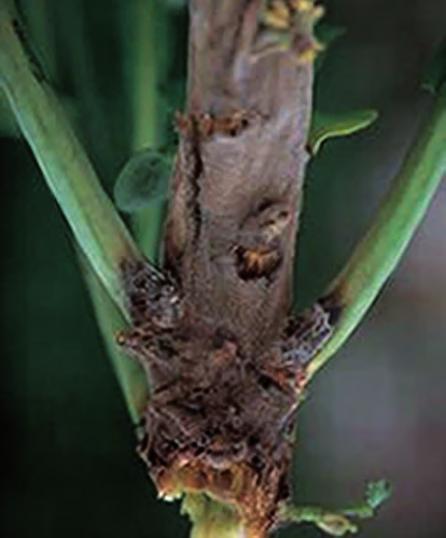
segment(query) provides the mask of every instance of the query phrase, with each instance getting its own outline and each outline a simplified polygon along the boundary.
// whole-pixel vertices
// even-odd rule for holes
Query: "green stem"
[[[160,110],[161,103],[158,98],[158,88],[160,81],[160,73],[159,62],[162,57],[162,40],[159,35],[162,29],[166,30],[163,22],[166,15],[162,3],[155,0],[136,0],[124,6],[127,14],[123,18],[126,22],[126,28],[132,28],[131,33],[125,30],[124,35],[127,51],[128,71],[130,83],[130,95],[132,115],[132,139],[131,148],[134,153],[145,148],[155,148],[159,146],[161,141],[160,129],[161,125]],[[133,219],[133,227],[141,249],[152,260],[156,259],[163,212],[163,203],[152,203],[149,207],[138,212]]]
[[[348,263],[329,289],[327,299],[339,312],[332,337],[309,365],[308,374],[310,379],[341,346],[358,325],[380,291],[385,282],[396,266],[427,210],[430,202],[446,171],[446,84],[444,84],[437,96],[432,113],[406,157],[390,191],[379,211],[368,232],[357,247]]]
[[[350,533],[357,533],[358,527],[347,518],[343,513],[339,512],[329,511],[316,506],[302,506],[300,507],[288,507],[284,510],[282,515],[284,520],[288,522],[300,523],[309,523],[313,524],[331,536],[343,536]]]
[[[85,257],[80,255],[81,265],[99,326],[107,351],[124,397],[129,414],[133,423],[138,424],[148,400],[148,388],[146,376],[140,364],[123,353],[117,345],[115,336],[117,332],[123,330],[127,325],[125,320],[115,305],[112,301]]]
[[[247,532],[239,517],[233,508],[216,501],[205,494],[198,493],[194,494],[189,493],[185,496],[182,506],[182,512],[187,514],[191,520],[193,526],[190,538],[247,538]]]
[[[68,121],[60,104],[44,77],[40,69],[29,56],[22,38],[18,32],[12,9],[2,0],[0,4],[0,84],[5,91],[22,131],[32,149],[47,182],[65,215],[78,243],[109,294],[127,317],[127,302],[121,279],[121,265],[124,260],[140,260],[141,256],[124,225],[118,216],[111,202],[104,192],[93,168]]]
[[[284,522],[307,523],[311,523],[315,525],[325,532],[333,536],[343,536],[349,533],[356,533],[358,529],[357,525],[351,522],[349,518],[366,519],[373,517],[380,505],[388,499],[391,494],[391,485],[385,480],[376,481],[368,483],[363,501],[355,505],[345,509],[339,510],[329,510],[316,506],[293,506],[287,505],[283,506],[280,514],[281,518]]]

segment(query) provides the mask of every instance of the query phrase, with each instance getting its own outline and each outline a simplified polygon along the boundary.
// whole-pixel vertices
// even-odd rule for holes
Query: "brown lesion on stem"
[[[286,354],[298,364],[307,365],[315,354],[320,350],[332,335],[334,325],[331,312],[322,302],[317,302],[313,305],[304,311],[296,317],[291,319],[286,329],[287,336],[284,340],[286,348]]]
[[[279,522],[278,509],[289,498],[288,471],[292,455],[296,413],[307,381],[306,368],[311,359],[332,332],[327,313],[318,303],[296,318],[285,320],[283,330],[277,339],[255,355],[244,353],[234,336],[221,327],[207,328],[190,326],[185,318],[182,299],[171,285],[161,277],[151,275],[150,267],[132,267],[128,275],[135,318],[133,329],[119,338],[119,343],[142,362],[147,371],[152,387],[151,401],[145,409],[138,452],[147,465],[161,495],[170,498],[186,493],[204,492],[236,508],[250,537],[262,537]],[[151,297],[150,306],[144,301],[147,296]]]
[[[334,286],[324,295],[320,298],[319,302],[328,314],[330,323],[333,327],[337,325],[342,315],[344,310],[347,305],[346,297],[344,295],[342,287],[338,286]]]
[[[119,336],[118,342],[143,364],[150,380],[151,397],[144,414],[143,434],[139,450],[161,495],[170,496],[186,492],[205,492],[234,506],[245,524],[248,537],[262,537],[277,524],[278,507],[289,498],[288,474],[293,448],[295,416],[306,381],[306,365],[331,332],[326,312],[319,304],[291,322],[293,262],[307,153],[306,146],[311,111],[312,75],[311,56],[302,52],[316,46],[311,29],[320,14],[313,2],[244,0],[235,2],[190,1],[191,19],[187,110],[176,118],[180,141],[171,186],[171,198],[164,239],[164,274],[144,264],[122,268],[133,319],[133,329]],[[281,4],[290,12],[290,25],[282,30],[289,36],[289,47],[258,54],[259,41],[271,25],[264,9]]]

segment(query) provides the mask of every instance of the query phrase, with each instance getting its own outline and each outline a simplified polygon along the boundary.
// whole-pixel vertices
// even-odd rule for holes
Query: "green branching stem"
[[[342,345],[359,324],[398,262],[424,215],[435,192],[446,172],[446,84],[442,85],[437,95],[432,112],[406,157],[390,191],[365,237],[360,242],[346,266],[331,286],[327,295],[327,301],[333,305],[339,316],[335,323],[334,334],[309,365],[308,372],[309,379],[325,364]]]
[[[367,519],[373,517],[380,505],[390,497],[391,493],[391,488],[388,482],[384,480],[380,480],[375,482],[371,482],[367,485],[363,501],[350,507],[340,510],[329,510],[315,506],[283,506],[281,513],[281,517],[285,522],[304,523],[312,523],[328,534],[334,536],[343,536],[350,533],[356,533],[359,527],[351,521],[351,518],[358,519]]]
[[[299,507],[290,507],[283,512],[283,516],[286,521],[300,524],[303,523],[309,523],[313,524],[331,536],[343,536],[350,533],[356,533],[358,529],[357,525],[353,523],[341,512],[329,511],[316,506],[301,506]]]
[[[7,96],[22,131],[33,151],[48,184],[64,213],[78,243],[98,277],[123,314],[128,317],[126,299],[121,280],[120,267],[123,260],[139,260],[141,255],[100,184],[92,165],[65,116],[61,105],[48,84],[42,71],[30,55],[9,2],[1,0],[0,7],[0,83]]]

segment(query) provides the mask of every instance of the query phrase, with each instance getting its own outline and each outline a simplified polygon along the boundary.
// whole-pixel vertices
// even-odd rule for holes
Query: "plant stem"
[[[21,32],[17,32],[17,22],[6,2],[1,1],[0,9],[0,83],[5,91],[23,133],[32,149],[47,182],[63,211],[78,243],[109,294],[127,318],[127,303],[121,280],[121,265],[124,260],[140,260],[141,255],[101,186],[93,167],[65,116],[63,109],[46,80],[40,68],[28,54]]]
[[[133,152],[150,147],[155,148],[160,145],[161,140],[160,131],[160,103],[158,97],[158,87],[160,80],[159,60],[162,56],[160,48],[160,32],[163,28],[163,23],[165,16],[163,4],[154,0],[136,0],[125,6],[126,12],[123,18],[126,22],[126,28],[132,28],[131,34],[128,30],[124,32],[125,45],[128,49],[127,53],[129,78],[131,82],[130,89],[130,94],[132,117],[132,139],[131,148]],[[163,203],[152,203],[149,207],[139,211],[133,218],[133,225],[140,248],[150,259],[155,260],[157,255],[158,242],[163,212]]]
[[[359,324],[397,264],[428,208],[430,202],[446,171],[446,83],[439,91],[432,113],[407,155],[388,195],[375,218],[368,232],[359,244],[345,267],[332,284],[324,301],[338,312],[333,336],[309,364],[308,371],[309,380],[342,345]]]
[[[80,262],[93,305],[99,326],[109,357],[111,361],[129,413],[133,424],[138,424],[148,400],[148,388],[146,376],[142,368],[138,362],[130,358],[118,348],[115,337],[116,333],[126,327],[126,323],[123,317],[109,296],[85,257],[80,253],[79,257]]]
[[[185,496],[182,506],[182,512],[187,513],[192,522],[193,526],[190,538],[248,538],[246,529],[238,516],[235,512],[229,505],[225,505],[211,498],[205,494],[198,493],[194,494],[190,493]]]
[[[327,533],[333,536],[343,536],[350,533],[357,533],[358,527],[348,518],[365,519],[373,517],[381,504],[388,499],[391,493],[391,488],[388,482],[384,480],[380,480],[375,482],[370,482],[367,486],[365,496],[363,501],[352,506],[341,510],[329,510],[316,506],[284,506],[281,511],[281,516],[284,521],[299,523],[310,523],[314,524]]]

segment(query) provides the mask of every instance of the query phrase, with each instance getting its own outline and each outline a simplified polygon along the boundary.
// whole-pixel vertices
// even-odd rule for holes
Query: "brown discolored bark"
[[[318,304],[296,319],[290,318],[292,270],[307,153],[305,149],[310,119],[312,92],[312,57],[317,46],[311,30],[320,13],[309,0],[266,2],[258,0],[191,0],[188,97],[186,112],[177,119],[180,142],[171,185],[171,199],[164,241],[164,275],[147,266],[123,268],[135,326],[119,340],[146,368],[153,394],[144,415],[144,432],[139,449],[161,494],[171,495],[186,491],[204,491],[236,506],[251,537],[263,537],[277,522],[277,508],[288,496],[288,473],[293,443],[295,415],[305,382],[305,366],[331,332],[328,313]]]

